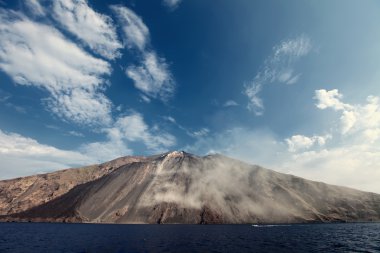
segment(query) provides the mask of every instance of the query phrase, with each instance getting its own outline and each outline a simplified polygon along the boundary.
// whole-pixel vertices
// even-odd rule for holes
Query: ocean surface
[[[327,224],[263,226],[241,225],[129,225],[73,224],[29,223],[0,223],[0,252],[92,252],[115,252],[119,253],[126,252],[380,252],[380,223]]]

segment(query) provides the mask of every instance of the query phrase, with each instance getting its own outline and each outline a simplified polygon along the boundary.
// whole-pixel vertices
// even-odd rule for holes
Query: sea
[[[380,252],[380,223],[356,223],[291,225],[148,225],[80,224],[50,223],[0,223],[0,252],[18,252],[22,253],[35,252],[71,252],[75,253],[94,252],[120,253],[129,252],[288,252]]]

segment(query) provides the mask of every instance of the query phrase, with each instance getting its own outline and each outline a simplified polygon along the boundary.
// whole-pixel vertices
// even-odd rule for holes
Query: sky
[[[345,0],[300,1],[202,0],[128,0],[124,1],[76,0],[41,0],[7,1],[1,0],[0,6],[0,180],[98,163],[128,155],[150,155],[175,150],[183,150],[198,155],[218,153],[268,168],[314,180],[380,193],[380,28],[380,2]]]

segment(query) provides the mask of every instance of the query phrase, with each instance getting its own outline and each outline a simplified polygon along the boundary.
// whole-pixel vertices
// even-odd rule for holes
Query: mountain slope
[[[157,156],[125,158],[105,173],[99,166],[93,176],[87,177],[68,191],[54,198],[17,213],[9,213],[0,219],[5,220],[60,221],[76,222],[133,223],[284,223],[307,222],[352,221],[380,221],[380,195],[311,181],[251,165],[219,155],[200,157],[183,152],[172,152]],[[24,191],[24,199],[28,199],[28,193]]]
[[[68,169],[45,174],[35,175],[26,177],[0,181],[0,215],[10,214],[24,211],[47,202],[60,196],[66,193],[74,187],[81,184],[91,181],[106,175],[122,165],[132,162],[139,161],[144,158],[138,157],[124,157],[98,165],[93,165],[75,169]]]

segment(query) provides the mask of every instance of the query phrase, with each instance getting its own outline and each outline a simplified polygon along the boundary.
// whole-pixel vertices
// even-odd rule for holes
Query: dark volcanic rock
[[[380,221],[380,195],[312,181],[251,165],[219,155],[200,157],[183,152],[172,152],[150,157],[125,157],[100,165],[5,181],[0,182],[0,200],[1,220],[8,221],[94,222],[105,223],[175,223],[198,224],[242,223],[293,223],[316,222],[357,221]]]

